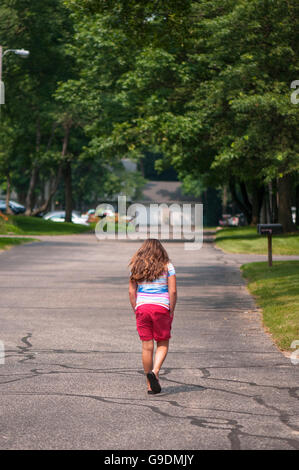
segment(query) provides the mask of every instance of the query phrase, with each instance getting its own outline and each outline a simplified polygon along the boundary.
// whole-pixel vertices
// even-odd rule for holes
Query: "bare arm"
[[[129,297],[131,305],[134,311],[135,311],[136,303],[137,285],[138,284],[134,281],[129,280]]]
[[[168,289],[170,301],[170,315],[173,316],[177,299],[176,277],[176,276],[177,275],[172,275],[168,277]]]

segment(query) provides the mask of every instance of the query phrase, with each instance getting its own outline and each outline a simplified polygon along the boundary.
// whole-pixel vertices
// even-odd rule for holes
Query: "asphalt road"
[[[1,328],[0,339],[5,344],[5,364],[0,365],[0,449],[295,449],[299,449],[299,368],[273,346],[271,338],[262,328],[260,314],[242,281],[238,266],[245,260],[266,258],[228,255],[208,244],[198,251],[184,251],[182,243],[165,243],[177,272],[179,298],[174,321],[170,351],[161,375],[162,394],[154,396],[147,396],[141,361],[141,348],[127,294],[128,260],[139,246],[139,242],[113,241],[97,241],[93,235],[43,237],[43,241],[14,248],[0,254],[0,308]]]

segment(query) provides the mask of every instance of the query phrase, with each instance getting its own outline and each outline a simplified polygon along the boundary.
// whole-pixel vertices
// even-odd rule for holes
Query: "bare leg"
[[[153,364],[153,360],[154,344],[153,340],[149,340],[151,341],[142,341],[142,360],[145,374],[152,371]],[[150,384],[148,380],[149,379],[146,379],[148,390],[151,390]]]
[[[165,340],[157,342],[157,347],[155,355],[153,371],[155,374],[158,379],[159,373],[159,372],[166,357],[168,351],[169,345],[169,340]]]

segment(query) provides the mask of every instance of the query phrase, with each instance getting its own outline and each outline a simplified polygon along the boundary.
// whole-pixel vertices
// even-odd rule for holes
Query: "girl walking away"
[[[176,277],[174,267],[170,261],[167,253],[158,239],[147,239],[133,256],[129,264],[131,268],[129,286],[129,295],[131,304],[136,316],[137,331],[142,342],[142,361],[147,380],[148,394],[156,394],[161,392],[161,387],[159,381],[159,372],[168,352],[171,329],[177,297],[176,288]],[[154,339],[157,344],[156,352],[154,358]]]

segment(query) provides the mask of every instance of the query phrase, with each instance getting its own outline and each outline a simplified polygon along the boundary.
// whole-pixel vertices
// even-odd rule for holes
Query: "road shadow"
[[[193,385],[183,384],[181,385],[163,386],[163,383],[161,383],[162,389],[161,394],[160,392],[159,396],[164,396],[182,393],[191,392],[198,391],[196,392],[201,392],[207,389],[205,387]]]

